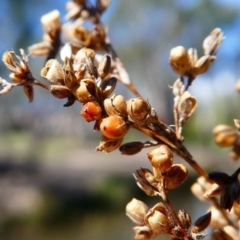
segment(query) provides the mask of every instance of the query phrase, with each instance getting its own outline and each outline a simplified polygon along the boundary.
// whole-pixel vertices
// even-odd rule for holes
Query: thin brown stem
[[[198,173],[202,176],[206,178],[209,182],[213,182],[209,179],[208,173],[194,160],[192,156],[182,143],[176,138],[174,141],[170,141],[173,139],[170,139],[162,134],[160,134],[155,130],[153,130],[149,128],[139,126],[135,124],[134,123],[133,127],[138,130],[144,133],[155,140],[163,144],[165,144],[174,152],[182,158]],[[169,133],[165,131],[166,135],[167,134]]]
[[[110,53],[114,61],[115,61],[116,67],[119,73],[120,77],[120,79],[119,80],[130,89],[130,91],[134,93],[137,97],[141,97],[141,95],[140,94],[131,81],[129,76],[122,62],[118,56],[111,43],[109,38],[106,38],[105,41],[105,47],[107,52]]]

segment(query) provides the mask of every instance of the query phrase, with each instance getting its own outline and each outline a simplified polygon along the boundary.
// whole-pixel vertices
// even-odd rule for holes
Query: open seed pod
[[[234,143],[240,135],[239,131],[238,131],[227,125],[221,124],[214,127],[215,128],[211,131],[213,132],[215,141],[219,146],[224,147],[233,146]]]
[[[151,107],[149,103],[145,100],[144,99],[139,97],[140,98],[133,98],[128,100],[127,103],[127,112],[132,121],[140,125],[145,123],[147,121],[148,117],[151,112]]]
[[[212,58],[212,57],[208,55],[205,55],[203,56],[195,63],[193,71],[194,71],[195,75],[197,75],[205,73],[209,68],[211,64]]]
[[[111,152],[115,150],[120,146],[123,141],[123,138],[114,139],[110,139],[104,136],[102,136],[102,138],[99,144],[100,145],[96,147],[96,151],[102,151],[107,153]]]
[[[79,86],[79,81],[75,75],[72,64],[72,60],[66,57],[65,60],[63,68],[64,82],[67,87],[73,91],[74,90]]]
[[[178,187],[187,179],[188,175],[188,171],[186,167],[182,164],[176,164],[172,165],[169,171],[168,170],[165,176],[165,185],[166,189],[174,189]]]
[[[127,108],[125,99],[122,95],[114,94],[111,98],[107,99],[104,100],[104,107],[108,115],[111,116],[117,115],[123,117],[121,118],[126,119],[127,115]]]
[[[106,53],[100,62],[97,71],[98,69],[98,75],[103,79],[107,76],[110,71],[111,67],[111,57],[108,55]]]
[[[115,77],[111,77],[111,78],[105,80],[101,82],[100,86],[101,92],[101,96],[102,94],[103,99],[107,98],[114,90],[116,86],[117,82],[117,79]]]
[[[84,103],[91,101],[95,101],[96,93],[96,85],[93,79],[83,79],[82,81],[81,79],[80,86],[78,88],[73,91],[74,96],[81,102]]]
[[[126,209],[126,214],[132,221],[138,225],[144,225],[144,218],[148,212],[149,210],[148,206],[143,202],[134,198],[127,204]]]
[[[45,78],[52,84],[64,84],[64,79],[62,67],[60,63],[56,60],[55,59],[51,59],[47,61],[44,68],[41,71],[41,76]]]
[[[169,220],[168,213],[168,212],[165,206],[162,202],[158,203],[154,206],[154,207],[150,209],[145,217],[145,221],[146,225],[150,227],[153,231],[158,233],[159,234],[165,234],[170,233],[172,228],[173,228],[173,223],[170,218]]]
[[[72,92],[65,86],[59,85],[50,85],[49,88],[49,90],[53,96],[60,99],[67,98],[72,96]]]
[[[192,115],[195,111],[197,107],[198,103],[197,104],[197,99],[192,96],[188,91],[185,91],[181,96],[178,103],[177,108],[177,109],[179,116],[179,121],[183,123],[185,123]]]

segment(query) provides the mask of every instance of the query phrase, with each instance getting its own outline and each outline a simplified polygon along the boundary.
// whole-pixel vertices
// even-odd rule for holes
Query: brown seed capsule
[[[194,233],[199,233],[201,232],[209,226],[211,219],[211,211],[209,212],[206,214],[205,214],[197,219],[194,224],[191,231]]]
[[[215,141],[219,146],[224,147],[232,146],[236,140],[239,136],[239,132],[232,128],[232,127],[226,125],[220,124],[222,125],[217,125],[212,131],[214,135]]]
[[[77,63],[86,62],[86,58],[89,57],[93,60],[95,57],[95,51],[92,49],[84,47],[85,48],[81,48],[76,54],[74,59],[74,63]]]
[[[173,226],[169,218],[168,219],[168,214],[166,209],[163,203],[159,202],[161,203],[156,204],[153,208],[150,209],[148,213],[145,217],[145,222],[147,226],[148,226],[152,229],[159,234],[170,233]]]
[[[212,59],[209,55],[205,55],[203,56],[195,63],[194,68],[193,70],[196,75],[199,75],[204,73],[209,69]]]
[[[174,71],[181,76],[186,75],[191,71],[192,67],[190,58],[188,52],[185,48],[181,46],[178,46],[170,50],[170,57],[169,62]]]
[[[132,120],[138,124],[145,123],[147,120],[147,118],[151,111],[151,107],[148,102],[144,100],[145,99],[138,97],[140,98],[133,98],[128,100],[127,103],[127,112],[129,116]]]
[[[60,63],[56,60],[55,59],[51,59],[47,61],[44,68],[41,71],[41,76],[45,78],[52,84],[64,84],[64,79],[62,67]]]
[[[123,117],[121,118],[126,119],[127,113],[126,109],[126,105],[125,98],[121,95],[114,94],[110,99],[105,99],[104,102],[104,107],[108,115],[111,116],[117,115]]]
[[[144,218],[147,213],[149,209],[147,205],[143,202],[134,198],[127,204],[126,209],[126,214],[132,221],[138,225],[144,225]]]
[[[98,69],[98,75],[103,79],[107,76],[111,68],[111,57],[109,55],[105,54],[103,58],[99,64]]]
[[[170,170],[172,166],[173,160],[173,155],[170,149],[165,145],[161,145],[161,146],[153,150],[149,153],[148,152],[148,157],[152,165],[155,169],[160,171],[160,173],[166,172]],[[154,176],[157,177],[159,176]]]
[[[103,81],[102,82],[100,86],[101,92],[101,96],[102,94],[103,99],[106,99],[114,90],[117,83],[117,79],[114,77],[107,79]]]
[[[172,165],[169,171],[168,170],[165,176],[165,185],[166,189],[174,189],[178,187],[186,180],[188,175],[188,171],[186,167],[182,164],[176,164]]]
[[[96,86],[94,81],[91,79],[84,79],[80,82],[80,86],[77,89],[73,91],[74,96],[81,102],[84,103],[91,101],[95,101],[96,90]]]
[[[133,174],[134,178],[135,178],[136,182],[140,189],[142,189],[147,195],[151,196],[155,196],[159,195],[159,192],[157,186],[158,186],[158,182],[157,181],[153,175],[150,170],[143,168],[142,168],[138,170],[137,169],[136,174]]]
[[[53,96],[60,99],[64,98],[68,98],[68,97],[72,96],[72,92],[65,86],[59,85],[50,85],[49,88],[49,90]]]
[[[99,146],[97,146],[96,151],[102,151],[108,153],[113,151],[117,149],[121,144],[123,140],[123,138],[115,139],[108,139],[107,137],[103,136],[99,144]]]
[[[90,102],[88,102],[83,106],[81,111],[80,114],[82,116],[86,119],[87,122],[91,122],[92,121],[101,119],[102,111],[102,109],[98,102],[94,101]]]
[[[60,30],[61,26],[60,18],[60,14],[58,10],[54,10],[46,14],[41,17],[41,22],[44,30],[47,34],[49,31],[49,29],[53,30],[57,31],[55,30]]]
[[[202,201],[207,201],[207,200],[204,196],[204,194],[206,190],[207,189],[212,185],[202,176],[200,177],[199,177],[195,183],[191,186],[191,190],[194,195]]]
[[[75,75],[74,68],[73,70],[72,60],[66,57],[65,60],[62,72],[63,72],[64,79],[64,83],[69,89],[73,91],[77,88],[79,87],[79,82],[80,82]]]
[[[126,123],[122,117],[114,115],[115,116],[110,116],[106,118],[103,119],[100,125],[100,129],[104,136],[105,136],[110,139],[115,139],[122,138],[128,131],[130,126]]]
[[[195,98],[187,91],[185,91],[181,96],[178,103],[177,108],[177,109],[180,119],[178,120],[184,123],[190,118],[195,111],[197,107],[198,104],[196,98]]]
[[[131,142],[123,144],[119,149],[121,153],[121,154],[128,155],[133,155],[138,153],[143,149],[144,145],[144,143],[136,141],[135,142]]]
[[[212,183],[214,184],[210,184],[212,185],[205,191],[204,196],[206,198],[216,197],[217,196],[221,194],[222,190],[222,186],[219,185],[215,183]]]
[[[151,239],[155,237],[156,237],[157,234],[152,231],[152,229],[146,226],[135,226],[133,229],[135,233],[134,239],[141,240],[146,240]]]
[[[223,33],[220,28],[215,28],[210,34],[210,35],[205,38],[203,42],[203,47],[205,56],[206,55],[211,55],[215,54],[217,49],[221,43],[223,41],[224,37]]]
[[[178,216],[179,220],[184,228],[187,229],[191,226],[191,218],[189,214],[188,214],[186,210],[182,209],[180,209],[178,213]]]

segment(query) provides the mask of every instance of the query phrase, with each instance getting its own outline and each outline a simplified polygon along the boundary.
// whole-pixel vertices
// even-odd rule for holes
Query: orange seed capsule
[[[83,106],[81,111],[80,114],[81,116],[85,118],[87,122],[91,122],[92,121],[101,119],[102,110],[98,102],[94,101],[92,102],[88,102]]]
[[[103,119],[100,125],[100,129],[104,136],[105,136],[110,139],[116,139],[121,138],[127,133],[129,129],[129,125],[124,121],[122,117],[114,115],[115,116],[110,116],[106,118]]]

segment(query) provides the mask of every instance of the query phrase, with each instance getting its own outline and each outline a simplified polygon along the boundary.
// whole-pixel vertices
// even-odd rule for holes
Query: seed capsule
[[[211,63],[211,57],[209,55],[205,55],[203,56],[199,59],[198,60],[195,64],[194,66],[194,70],[193,70],[196,75],[202,74],[206,72],[209,68]]]
[[[127,112],[129,115],[129,116],[133,121],[138,123],[139,124],[146,122],[147,118],[151,111],[151,108],[148,102],[142,98],[132,98],[127,101]]]
[[[114,94],[110,99],[105,99],[104,102],[104,107],[108,115],[111,116],[117,115],[123,117],[121,118],[125,119],[127,115],[126,106],[125,98],[121,95]]]
[[[185,48],[181,46],[177,46],[170,51],[170,57],[169,62],[175,72],[181,76],[186,75],[189,73],[192,67],[190,58],[188,52]]]
[[[171,169],[173,161],[173,155],[170,149],[165,145],[161,145],[161,146],[153,150],[149,153],[148,152],[148,157],[152,165],[155,169],[160,171],[160,173],[168,171]]]
[[[122,144],[123,138],[115,139],[108,139],[107,137],[103,136],[100,142],[98,148],[97,146],[96,151],[103,151],[107,153],[111,152],[115,150]]]
[[[199,233],[208,227],[210,223],[211,219],[211,211],[209,212],[206,214],[205,214],[197,219],[194,224],[192,228],[192,232],[195,233]]]
[[[224,147],[232,146],[236,140],[239,136],[239,132],[232,128],[232,127],[226,125],[220,124],[222,125],[217,125],[212,131],[214,135],[215,139],[215,141],[219,146]]]
[[[186,210],[182,209],[180,209],[178,213],[178,217],[182,225],[185,229],[188,229],[191,225],[191,218],[189,214],[188,214]]]
[[[41,71],[41,76],[47,79],[50,83],[55,84],[63,84],[64,82],[64,78],[61,64],[56,60],[55,59],[51,59],[47,61],[44,68]]]
[[[102,94],[103,99],[105,99],[112,93],[115,88],[117,81],[118,80],[114,77],[113,77],[109,79],[107,79],[103,81],[102,82],[100,86],[101,92],[101,96]]]
[[[105,136],[110,139],[116,139],[121,138],[128,132],[130,125],[129,125],[124,121],[122,117],[114,115],[115,116],[110,116],[106,118],[103,119],[100,125],[100,129],[104,136]]]
[[[106,77],[109,72],[111,68],[111,58],[110,56],[106,54],[103,58],[99,64],[98,69],[98,74],[103,80]]]
[[[182,164],[175,164],[171,166],[170,170],[166,173],[165,180],[165,187],[168,189],[174,189],[178,187],[186,180],[188,175],[188,171],[186,167]]]
[[[82,116],[86,119],[87,122],[91,122],[92,121],[101,119],[102,110],[101,107],[98,102],[94,101],[92,102],[88,102],[83,106],[81,111],[80,114]]]
[[[80,86],[77,89],[73,91],[73,93],[78,100],[83,103],[89,102],[90,101],[94,101],[95,99],[96,91],[96,87],[95,82],[91,79],[84,79],[80,82]]]
[[[132,221],[138,225],[144,225],[144,218],[147,213],[149,209],[147,205],[143,202],[134,198],[127,204],[126,209],[126,214]]]
[[[49,90],[53,96],[60,99],[64,98],[68,98],[68,97],[72,96],[72,92],[65,86],[59,85],[50,85],[49,88]]]
[[[172,227],[173,227],[171,222],[169,218],[168,219],[168,214],[166,209],[163,203],[159,202],[161,203],[156,204],[153,208],[151,208],[145,218],[145,222],[147,226],[148,226],[152,229],[159,234],[162,233],[162,234],[166,233],[170,233]]]

